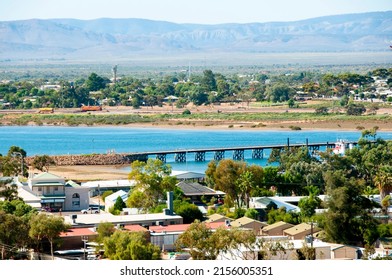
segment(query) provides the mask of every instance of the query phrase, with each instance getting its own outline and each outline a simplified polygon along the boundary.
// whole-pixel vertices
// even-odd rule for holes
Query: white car
[[[81,210],[81,213],[84,214],[92,213],[96,214],[100,212],[100,211],[99,207],[89,207],[89,208]]]

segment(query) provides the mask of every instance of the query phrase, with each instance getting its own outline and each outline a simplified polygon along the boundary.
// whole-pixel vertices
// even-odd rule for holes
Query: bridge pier
[[[181,163],[186,162],[186,152],[177,152],[179,153],[175,153],[175,162],[179,162]]]
[[[166,154],[162,153],[160,154],[156,154],[156,159],[160,160],[164,163],[166,163]]]
[[[204,152],[199,151],[195,153],[195,161],[198,162],[204,162],[205,160],[205,152]]]
[[[253,149],[252,152],[252,158],[255,159],[263,159],[263,153],[264,149]]]
[[[233,160],[237,160],[239,161],[244,160],[244,150],[242,149],[236,149],[238,150],[234,150],[233,153]]]
[[[219,161],[223,159],[224,159],[224,151],[215,151],[214,154],[214,159],[215,161]]]

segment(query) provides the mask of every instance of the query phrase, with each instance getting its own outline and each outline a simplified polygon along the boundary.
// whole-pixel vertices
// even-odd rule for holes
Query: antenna
[[[114,77],[113,78],[113,82],[116,83],[117,71],[117,66],[119,65],[115,65],[112,69]]]
[[[189,61],[188,74],[188,83],[190,81],[191,69],[190,63]]]

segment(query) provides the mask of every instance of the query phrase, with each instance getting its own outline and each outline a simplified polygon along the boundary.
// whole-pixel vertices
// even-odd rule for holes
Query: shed
[[[311,224],[306,223],[302,223],[287,229],[283,231],[284,236],[288,236],[295,240],[301,240],[305,238],[307,236],[313,233],[313,234],[319,231],[320,231],[320,229],[311,225]]]
[[[256,235],[260,235],[261,233],[261,229],[266,226],[267,226],[267,224],[250,218],[244,216],[231,222],[230,225],[233,227],[237,227],[237,228],[253,230]]]
[[[294,226],[292,224],[281,221],[280,221],[273,224],[265,226],[262,230],[262,235],[273,236],[279,236],[284,235],[284,230],[288,229]]]

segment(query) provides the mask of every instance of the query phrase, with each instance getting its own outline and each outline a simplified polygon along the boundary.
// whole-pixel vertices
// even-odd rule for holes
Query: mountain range
[[[12,21],[0,21],[0,60],[37,59],[119,59],[133,56],[190,54],[217,53],[239,53],[252,54],[256,53],[303,52],[375,52],[387,50],[392,43],[392,11],[350,14],[320,17],[298,21],[236,24],[238,23],[209,25],[205,24],[181,24],[169,22],[140,19],[121,19],[103,18],[92,20],[62,19],[36,19]]]

